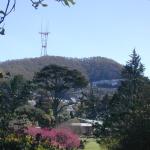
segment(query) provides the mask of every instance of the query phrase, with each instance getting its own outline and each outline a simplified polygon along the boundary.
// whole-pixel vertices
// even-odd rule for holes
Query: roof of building
[[[92,124],[96,123],[100,124],[104,123],[102,121],[92,120],[88,119],[78,118],[78,119],[87,123],[91,123]]]
[[[92,127],[92,124],[90,123],[71,123],[72,126],[76,126],[87,127]]]

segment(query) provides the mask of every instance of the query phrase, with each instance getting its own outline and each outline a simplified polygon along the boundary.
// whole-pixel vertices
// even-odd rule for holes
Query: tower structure
[[[47,54],[47,44],[49,32],[42,32],[42,29],[41,32],[38,33],[41,35],[41,56],[46,56]]]

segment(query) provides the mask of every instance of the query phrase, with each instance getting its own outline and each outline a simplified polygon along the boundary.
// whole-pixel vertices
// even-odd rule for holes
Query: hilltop
[[[76,69],[80,71],[92,82],[102,80],[104,80],[119,79],[122,66],[122,65],[115,61],[114,60],[103,57],[99,57],[81,58],[83,59],[75,58],[71,58],[56,56],[41,56],[43,57],[31,58],[21,59],[17,60],[13,60],[2,62],[0,64],[0,70],[6,71],[11,73],[12,75],[21,74],[27,79],[32,79],[34,73],[38,71],[45,66],[51,64],[55,64],[63,66],[66,66],[72,69]]]

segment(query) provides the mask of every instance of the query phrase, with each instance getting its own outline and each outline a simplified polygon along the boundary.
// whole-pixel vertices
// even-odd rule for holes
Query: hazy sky
[[[125,64],[128,59],[130,54],[135,47],[137,51],[141,56],[142,61],[145,65],[146,69],[146,75],[150,77],[150,57],[149,53],[150,47],[150,0],[76,0],[76,5],[69,8],[62,5],[58,3],[53,0],[46,0],[49,2],[49,6],[46,8],[39,7],[36,11],[31,5],[30,0],[17,0],[16,11],[9,15],[6,19],[5,25],[6,31],[6,36],[0,36],[0,61],[30,57],[39,57],[41,48],[40,37],[38,33],[41,29],[41,24],[43,24],[43,27],[48,26],[51,33],[49,37],[48,44],[48,54],[51,55],[63,56],[72,57],[80,57],[101,56],[111,58],[117,61],[122,64]],[[5,0],[2,0],[4,4]]]

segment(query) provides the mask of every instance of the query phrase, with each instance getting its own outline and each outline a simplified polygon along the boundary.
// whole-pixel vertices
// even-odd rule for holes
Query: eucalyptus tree
[[[46,108],[48,106],[52,109],[53,113],[53,114],[57,121],[58,116],[63,110],[66,106],[71,105],[75,103],[76,102],[72,100],[70,95],[69,92],[74,90],[75,89],[81,90],[82,88],[86,87],[88,83],[86,79],[79,71],[75,70],[68,69],[67,67],[60,66],[54,65],[50,65],[45,67],[41,70],[41,71],[35,74],[34,79],[34,84],[35,82],[38,86],[38,90],[39,88],[42,92],[43,93],[35,93],[38,95],[40,94],[37,105],[38,103],[41,108],[43,101]]]

